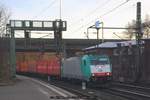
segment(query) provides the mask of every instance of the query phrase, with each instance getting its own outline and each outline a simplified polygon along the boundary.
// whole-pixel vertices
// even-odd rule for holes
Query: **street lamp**
[[[88,30],[91,28],[93,28],[97,30],[97,40],[99,40],[99,29],[101,28],[102,30],[102,44],[104,41],[104,29],[103,31],[104,27],[104,23],[102,22],[97,21],[96,20],[95,25],[93,25],[87,28],[87,36],[89,35],[89,31]],[[101,27],[100,28],[100,24],[103,26]]]
[[[93,25],[87,28],[87,36],[89,40],[89,29],[94,27],[94,25]]]
[[[103,26],[101,27],[102,29],[102,44],[104,41],[104,30],[103,32],[104,23],[102,22],[96,21],[95,23],[95,27],[97,30],[97,40],[99,38],[99,34],[100,24]]]

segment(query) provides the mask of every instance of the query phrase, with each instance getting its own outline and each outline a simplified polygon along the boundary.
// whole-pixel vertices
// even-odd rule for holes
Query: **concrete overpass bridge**
[[[16,52],[56,52],[57,49],[56,44],[54,40],[55,39],[43,39],[39,38],[41,39],[37,38],[15,38],[16,50]],[[63,39],[62,42],[62,46],[65,51],[67,54],[68,55],[74,54],[75,52],[80,51],[84,48],[94,45],[96,45],[98,42],[98,40],[96,39]],[[121,40],[117,40],[108,39],[106,40],[104,41],[119,41]],[[100,43],[101,40],[99,40],[99,43]]]

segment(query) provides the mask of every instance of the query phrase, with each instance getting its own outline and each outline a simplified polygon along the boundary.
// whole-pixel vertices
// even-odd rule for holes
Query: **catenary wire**
[[[59,0],[53,0],[49,5],[44,8],[36,15],[31,19],[35,19],[40,15],[41,15],[45,12],[57,2]]]
[[[83,20],[83,18],[87,18],[89,16],[96,12],[97,10],[102,8],[108,4],[111,0],[108,0],[98,6],[94,9],[85,15],[82,19],[81,17],[80,19],[71,24],[69,27],[77,24],[81,21]]]
[[[124,5],[131,0],[126,0],[126,1],[118,5],[112,9],[107,12],[102,14],[100,17],[104,17],[105,16],[111,13],[117,9]],[[83,25],[72,32],[70,33],[74,33],[77,32],[84,27],[85,27],[90,24],[94,21],[95,21],[95,19],[93,20],[91,21],[84,25]],[[97,18],[96,19],[99,19],[99,17]]]

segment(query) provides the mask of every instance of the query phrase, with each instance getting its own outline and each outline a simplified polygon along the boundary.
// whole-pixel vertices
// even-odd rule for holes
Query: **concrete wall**
[[[10,80],[10,40],[6,38],[0,38],[0,82],[6,82]]]

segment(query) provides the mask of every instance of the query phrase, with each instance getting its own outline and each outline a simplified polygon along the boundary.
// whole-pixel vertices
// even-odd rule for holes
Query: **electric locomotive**
[[[111,65],[109,59],[109,57],[105,55],[85,55],[81,57],[73,57],[66,59],[62,61],[61,72],[61,76],[62,78],[73,79],[82,81],[91,82],[106,81],[111,79],[112,72],[111,69]]]

